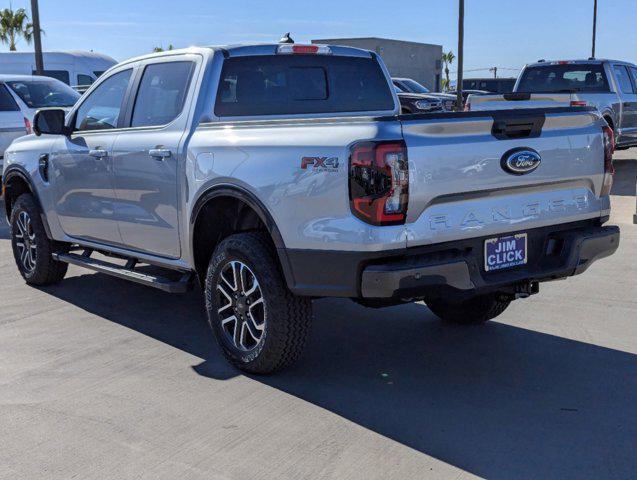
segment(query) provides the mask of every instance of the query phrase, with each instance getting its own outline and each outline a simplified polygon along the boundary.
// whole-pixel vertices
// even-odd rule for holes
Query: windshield
[[[558,65],[535,66],[526,68],[515,91],[526,93],[548,93],[571,92],[610,92],[609,85],[602,64],[556,64]]]
[[[73,89],[61,82],[49,79],[38,79],[36,80],[14,81],[7,81],[6,83],[20,98],[29,108],[60,107],[70,107],[79,99],[80,95]]]
[[[408,88],[410,92],[415,93],[429,93],[429,90],[425,87],[417,82],[411,79],[406,79],[401,82]]]

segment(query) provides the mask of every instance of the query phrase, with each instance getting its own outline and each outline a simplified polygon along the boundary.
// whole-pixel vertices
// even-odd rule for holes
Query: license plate
[[[486,272],[506,269],[525,264],[527,263],[527,233],[513,235],[504,237],[498,237],[485,240],[484,249],[484,268]]]

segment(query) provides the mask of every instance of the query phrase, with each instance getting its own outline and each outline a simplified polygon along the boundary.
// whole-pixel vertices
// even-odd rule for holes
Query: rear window
[[[77,77],[77,85],[80,86],[88,86],[92,84],[94,80],[91,76],[84,74],[78,74]]]
[[[54,78],[70,86],[70,81],[69,72],[64,70],[44,70],[43,73],[44,76]],[[32,70],[32,75],[37,75],[36,70]]]
[[[394,104],[389,85],[376,59],[366,58],[315,55],[281,55],[277,56],[254,56],[230,58],[224,62],[219,89],[216,96],[215,115],[220,116],[245,116],[377,111],[394,110]]]
[[[517,88],[517,92],[532,93],[582,92],[593,92],[602,93],[610,91],[608,81],[602,65],[598,64],[564,64],[558,65],[535,66],[525,69]]]
[[[463,81],[463,90],[481,90],[493,93],[508,93],[512,92],[515,83],[515,79],[468,79]]]

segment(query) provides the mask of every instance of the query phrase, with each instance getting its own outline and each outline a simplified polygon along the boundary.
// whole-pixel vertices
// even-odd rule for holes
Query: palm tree
[[[165,51],[163,47],[162,46],[158,46],[153,49],[154,54],[155,53],[163,52]],[[171,44],[169,44],[167,50],[169,51],[174,49],[173,45]]]
[[[16,42],[21,37],[30,45],[33,35],[33,25],[29,22],[29,18],[26,12],[22,7],[15,11],[10,7],[0,11],[0,42],[9,45],[9,51],[16,51]]]
[[[451,65],[455,59],[454,53],[451,50],[447,52],[442,54],[442,60],[444,64],[445,79],[444,82],[444,89],[448,90],[450,87],[449,69],[449,65]]]

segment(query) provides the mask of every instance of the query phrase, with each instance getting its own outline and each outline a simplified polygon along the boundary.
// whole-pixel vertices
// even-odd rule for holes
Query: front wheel
[[[28,285],[45,286],[60,282],[64,277],[68,268],[68,264],[54,260],[52,254],[60,245],[56,242],[51,241],[47,236],[40,215],[40,211],[32,195],[27,193],[19,196],[12,209],[10,221],[11,227],[12,248],[17,267]]]
[[[205,285],[206,307],[209,321],[224,355],[232,364],[249,373],[270,374],[291,364],[301,355],[309,328],[311,316],[311,301],[307,298],[294,296],[287,288],[275,257],[275,253],[264,235],[257,232],[233,234],[219,244],[211,258],[207,272]]]
[[[510,304],[510,300],[506,295],[495,293],[476,296],[468,299],[462,302],[455,303],[439,298],[430,300],[426,300],[426,304],[433,313],[443,320],[448,322],[466,325],[479,324],[484,323],[502,314]]]

